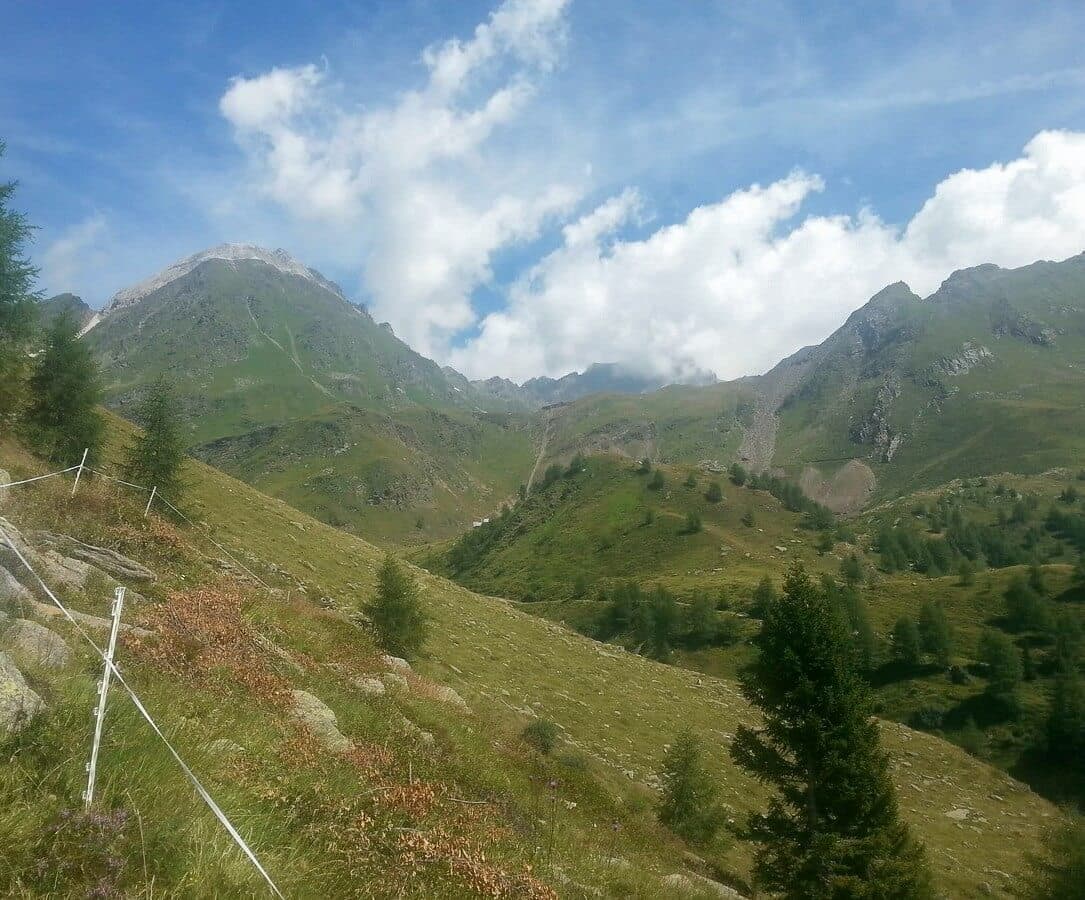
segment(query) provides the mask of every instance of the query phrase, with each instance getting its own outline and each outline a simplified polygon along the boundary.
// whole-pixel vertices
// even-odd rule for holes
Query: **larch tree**
[[[143,429],[128,449],[124,469],[130,480],[153,488],[176,504],[180,502],[183,491],[181,469],[185,454],[182,425],[176,393],[171,382],[163,377],[152,384],[136,413],[136,419]]]

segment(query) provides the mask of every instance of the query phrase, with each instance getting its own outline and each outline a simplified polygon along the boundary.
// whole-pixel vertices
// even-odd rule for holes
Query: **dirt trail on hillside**
[[[526,490],[529,495],[533,482],[541,465],[548,447],[551,432],[552,420],[552,413],[547,413],[545,425],[540,447],[538,454],[526,485]]]

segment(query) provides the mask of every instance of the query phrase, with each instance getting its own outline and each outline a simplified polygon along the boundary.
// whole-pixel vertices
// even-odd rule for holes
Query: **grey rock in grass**
[[[406,691],[408,687],[407,679],[402,675],[393,672],[383,673],[381,680],[386,688],[389,692],[402,691]]]
[[[84,543],[67,535],[57,534],[46,531],[38,531],[31,535],[32,540],[38,545],[53,549],[63,556],[89,564],[115,577],[129,581],[139,581],[152,582],[158,579],[155,573],[139,563],[113,550]]]
[[[332,709],[311,693],[301,690],[293,690],[292,694],[293,702],[292,712],[323,745],[334,752],[342,752],[351,749],[353,743],[339,731],[336,717]]]
[[[62,669],[72,661],[72,651],[65,640],[49,629],[35,622],[24,619],[17,619],[3,635],[3,639],[13,656],[23,662],[29,662],[46,669]]]
[[[410,663],[405,659],[385,654],[380,658],[383,665],[390,670],[402,673],[408,673],[412,671]]]
[[[0,652],[0,736],[7,737],[21,730],[43,709],[44,703],[39,695],[31,689],[12,658],[6,653]]]
[[[384,695],[386,691],[385,685],[379,680],[375,678],[370,678],[359,678],[355,679],[354,684],[362,694],[369,696],[377,696]]]
[[[712,894],[728,900],[742,900],[744,895],[730,887],[714,880],[690,873],[675,873],[662,878],[661,882],[669,891],[674,892],[671,896],[696,895]]]

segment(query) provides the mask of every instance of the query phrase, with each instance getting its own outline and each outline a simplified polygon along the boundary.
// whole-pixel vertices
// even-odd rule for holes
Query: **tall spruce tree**
[[[939,603],[928,601],[921,607],[918,625],[922,649],[933,658],[938,665],[945,667],[949,665],[952,649],[952,631],[943,606]]]
[[[178,402],[172,383],[163,377],[153,383],[137,411],[136,418],[143,430],[128,449],[125,465],[125,471],[130,480],[143,485],[157,487],[157,491],[176,504],[180,502],[183,489],[180,473],[184,457],[182,426],[178,408]]]
[[[767,812],[749,817],[747,836],[758,845],[755,855],[755,873],[760,887],[786,898],[926,898],[934,895],[924,850],[900,820],[886,755],[880,746],[877,724],[872,720],[869,690],[860,675],[844,619],[833,603],[798,564],[787,575],[783,596],[768,608],[759,639],[760,657],[742,676],[743,693],[763,712],[764,726],[758,730],[741,726],[731,747],[733,761],[776,790]]]
[[[0,182],[0,424],[9,418],[16,408],[22,396],[27,362],[26,343],[32,333],[37,313],[36,298],[31,287],[37,272],[25,255],[25,246],[31,237],[33,229],[23,214],[11,209],[10,202],[18,185],[14,182]],[[0,140],[0,159],[4,153],[4,143]]]
[[[704,765],[700,743],[689,731],[679,733],[666,752],[660,772],[661,796],[657,812],[660,822],[677,834],[696,845],[707,845],[713,841],[724,821],[723,811],[717,800],[718,789]]]
[[[96,463],[103,435],[104,423],[96,407],[100,399],[99,371],[89,348],[78,339],[78,325],[69,314],[58,316],[48,331],[45,349],[36,360],[30,382],[30,402],[25,418],[32,442],[42,454],[55,463],[73,465],[81,459],[84,449],[88,449],[87,463]]]
[[[403,567],[392,555],[388,553],[378,573],[377,594],[365,604],[364,610],[373,626],[378,644],[389,653],[408,659],[413,659],[420,655],[428,633],[428,619],[418,596],[417,586]]]

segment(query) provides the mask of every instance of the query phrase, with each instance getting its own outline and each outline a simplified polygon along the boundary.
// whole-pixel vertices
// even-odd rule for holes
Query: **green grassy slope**
[[[471,535],[478,544],[446,544],[416,556],[424,565],[473,589],[523,600],[523,610],[570,625],[585,634],[598,635],[610,607],[597,595],[629,580],[646,589],[658,584],[677,594],[680,611],[697,596],[725,597],[736,639],[693,651],[676,641],[669,658],[672,663],[711,675],[732,677],[757,653],[750,643],[757,621],[745,617],[755,585],[766,575],[779,584],[791,560],[801,560],[810,572],[837,576],[844,555],[857,553],[865,575],[863,591],[876,645],[877,669],[872,676],[882,715],[901,722],[917,722],[925,712],[934,711],[925,724],[956,741],[969,742],[969,718],[984,732],[984,743],[972,750],[1065,801],[1085,794],[1071,773],[1038,756],[1054,671],[1051,636],[1040,633],[1012,634],[1019,648],[1029,647],[1038,673],[1021,687],[1022,715],[1016,719],[991,708],[982,697],[985,685],[977,647],[981,630],[1005,628],[1003,595],[1013,578],[1024,575],[1024,564],[982,572],[972,586],[960,587],[954,562],[949,576],[933,577],[917,572],[884,573],[875,546],[880,531],[888,525],[911,529],[934,541],[945,541],[945,533],[930,531],[930,518],[915,511],[957,510],[979,528],[997,529],[1020,563],[1036,558],[1042,566],[1050,615],[1065,612],[1085,625],[1084,595],[1069,582],[1078,550],[1043,527],[1049,508],[1077,511],[1084,500],[1069,505],[1057,499],[1067,488],[1083,484],[1074,471],[1058,470],[1035,476],[1002,476],[947,485],[879,505],[853,523],[852,543],[838,543],[831,552],[818,553],[818,533],[802,527],[803,516],[788,511],[770,494],[723,482],[724,500],[714,505],[702,496],[710,478],[699,472],[695,488],[683,485],[689,469],[668,467],[663,490],[654,490],[630,462],[613,457],[593,457],[580,474],[568,474],[515,507],[507,516]],[[945,670],[929,664],[910,671],[891,663],[891,631],[901,615],[915,620],[926,601],[942,602],[956,635],[954,661],[974,674],[967,684],[955,684]],[[704,530],[690,535],[683,529],[690,511],[700,516]],[[613,637],[632,649],[638,642],[624,634]],[[752,512],[753,526],[742,520]]]
[[[665,482],[661,491],[650,488],[648,475],[639,474],[630,462],[617,457],[588,457],[584,473],[565,478],[516,507],[495,543],[471,566],[458,571],[450,564],[446,546],[421,557],[436,570],[474,589],[520,600],[571,601],[577,576],[586,578],[587,597],[626,579],[665,586],[681,595],[708,592],[715,597],[722,588],[746,596],[765,572],[782,570],[790,560],[801,559],[812,572],[833,570],[836,562],[819,556],[814,548],[816,533],[800,527],[801,514],[789,512],[769,493],[736,487],[725,478],[697,471],[695,487],[684,486],[690,469],[664,466]],[[703,496],[712,481],[722,485],[723,501],[711,504]],[[700,515],[703,528],[698,534],[683,533],[689,512]],[[741,519],[752,512],[755,523],[747,528]],[[649,510],[655,516],[649,524],[644,519]]]
[[[566,459],[576,452],[621,453],[635,459],[646,457],[665,462],[730,461],[742,440],[743,426],[749,422],[753,393],[741,383],[730,383],[701,387],[671,386],[652,393],[632,396],[596,395],[549,410],[550,436],[547,458]]]
[[[651,825],[639,783],[650,783],[664,746],[680,727],[691,726],[712,748],[725,799],[737,817],[764,804],[764,790],[733,768],[724,750],[731,734],[752,715],[733,684],[610,649],[519,610],[506,601],[481,596],[421,572],[424,599],[436,625],[421,677],[454,687],[475,710],[468,717],[426,700],[421,687],[403,699],[365,700],[350,681],[375,667],[372,646],[345,614],[372,589],[379,555],[375,548],[199,464],[191,465],[192,512],[217,523],[216,538],[234,549],[279,590],[272,595],[245,587],[241,629],[250,629],[287,652],[266,662],[271,675],[312,691],[333,706],[344,731],[370,749],[362,761],[333,760],[303,747],[276,704],[259,700],[267,682],[230,667],[194,668],[185,660],[202,658],[192,647],[179,657],[126,655],[122,663],[184,752],[195,755],[210,736],[227,736],[247,748],[239,763],[208,755],[199,767],[289,890],[336,896],[381,883],[390,866],[399,866],[405,896],[468,894],[469,880],[457,866],[446,876],[450,849],[433,864],[401,862],[414,833],[436,842],[450,834],[472,834],[502,872],[520,872],[533,857],[544,880],[572,880],[615,896],[660,896],[658,876],[676,869],[676,847]],[[892,724],[883,728],[905,814],[928,845],[943,890],[953,896],[980,896],[984,881],[999,893],[1035,844],[1038,828],[1057,814],[1052,807],[1003,774],[933,737]],[[155,894],[194,895],[200,884],[217,883],[221,892],[244,894],[254,888],[243,866],[192,799],[143,745],[136,725],[119,704],[104,756],[104,797],[139,811],[149,869],[157,876]],[[71,686],[45,687],[53,710],[39,729],[5,748],[16,764],[3,767],[1,819],[6,844],[32,865],[39,826],[57,806],[76,802],[86,738],[68,722],[86,722],[91,672],[88,660]],[[147,536],[132,506],[119,505],[110,490],[92,484],[73,505],[58,484],[4,511],[23,525],[40,524],[109,543],[163,570],[163,582],[135,614],[154,619],[158,603],[171,588],[215,581],[216,570],[199,556],[201,534]],[[559,723],[572,750],[587,757],[587,772],[533,759],[513,737],[531,712]],[[432,758],[413,745],[397,724],[404,713],[438,735]],[[376,789],[420,782],[437,785],[434,804]],[[19,449],[3,444],[0,461],[18,475],[37,468]],[[716,862],[741,877],[749,863],[746,848],[736,844]],[[556,822],[553,857],[561,872],[544,865],[550,821]],[[125,855],[145,884],[137,839]],[[456,799],[490,799],[477,816]],[[601,862],[612,855],[628,860],[628,870]],[[556,777],[556,798],[538,785]],[[579,890],[564,883],[562,895],[577,896]],[[946,814],[967,809],[965,821]]]

